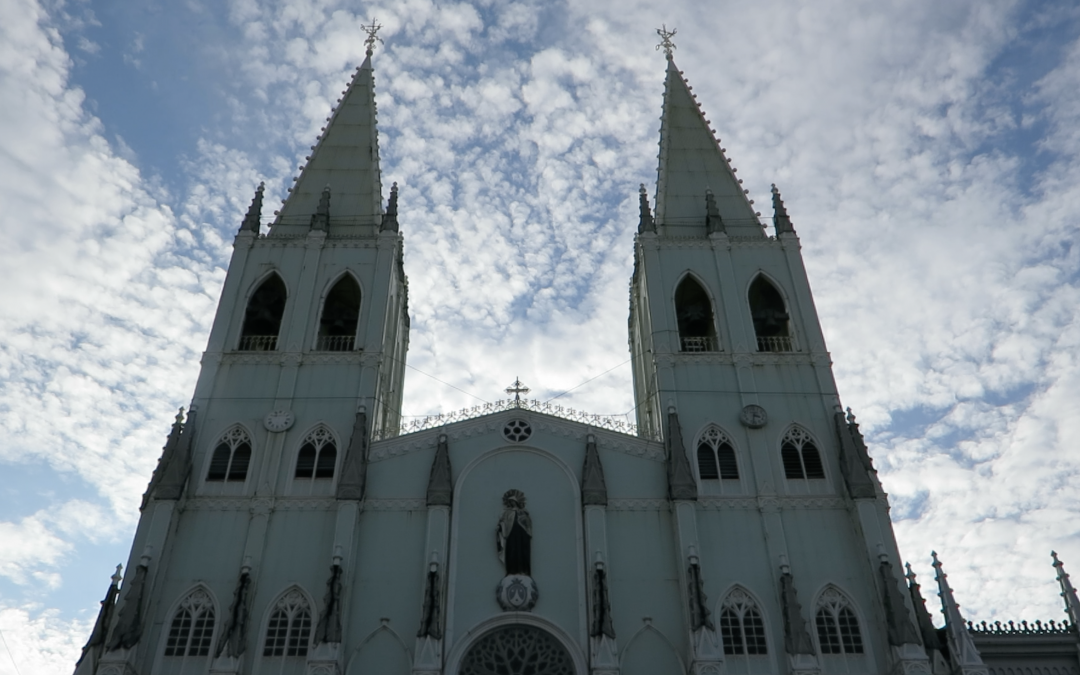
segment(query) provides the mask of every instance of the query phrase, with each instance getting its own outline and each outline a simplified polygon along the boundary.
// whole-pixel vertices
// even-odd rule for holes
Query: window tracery
[[[298,589],[292,589],[280,598],[272,611],[267,627],[263,652],[263,657],[282,657],[307,656],[311,631],[311,609],[306,596]]]
[[[294,475],[294,479],[333,479],[336,470],[337,444],[335,438],[329,429],[320,425],[304,438],[297,459]]]
[[[214,449],[206,478],[206,482],[242,482],[246,480],[251,458],[251,440],[249,434],[243,427],[235,426],[225,432]]]
[[[733,589],[723,601],[720,617],[720,629],[725,655],[767,655],[767,648],[764,623],[759,609],[751,597],[742,589]]]
[[[835,588],[829,588],[824,591],[819,599],[815,616],[816,629],[822,654],[863,654],[864,648],[859,623],[848,599]]]
[[[559,641],[547,632],[532,626],[516,624],[498,628],[485,635],[472,645],[462,660],[459,670],[460,675],[577,675],[571,657]]]
[[[808,432],[796,425],[791,427],[785,434],[781,443],[781,457],[786,479],[825,479],[825,473],[819,450]]]
[[[212,600],[205,590],[197,589],[184,598],[174,614],[167,636],[164,657],[203,656],[209,655],[214,633],[215,614]]]
[[[702,480],[711,480],[715,479],[732,480],[739,479],[738,465],[736,455],[732,441],[725,432],[715,425],[710,425],[702,434],[697,447],[697,455],[699,475]]]

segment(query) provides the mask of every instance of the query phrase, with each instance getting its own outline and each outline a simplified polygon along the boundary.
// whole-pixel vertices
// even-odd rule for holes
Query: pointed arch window
[[[700,283],[688,275],[678,285],[675,295],[675,308],[680,340],[680,349],[684,352],[708,352],[717,351],[718,347],[712,303],[711,299]]]
[[[297,457],[294,479],[306,480],[311,479],[332,479],[335,473],[337,454],[336,442],[330,430],[321,425],[305,437]]]
[[[252,452],[250,436],[242,427],[236,426],[228,430],[221,438],[212,455],[206,478],[206,482],[242,482],[246,480]]]
[[[311,608],[305,595],[298,589],[292,589],[279,599],[271,613],[267,628],[263,651],[263,657],[284,657],[307,656],[311,631]]]
[[[815,615],[816,630],[822,654],[864,654],[864,648],[857,616],[850,606],[850,601],[835,588],[828,588],[819,599]]]
[[[702,434],[697,447],[697,457],[700,480],[738,480],[739,476],[737,459],[733,444],[727,434],[718,427],[712,425]]]
[[[166,640],[164,657],[209,656],[215,625],[215,614],[212,600],[205,590],[197,589],[184,598],[173,617]]]
[[[287,297],[287,290],[280,276],[274,273],[262,282],[250,298],[246,309],[239,347],[239,351],[269,351],[276,350],[283,315]]]
[[[316,349],[323,351],[351,351],[355,349],[361,301],[361,291],[356,279],[350,274],[345,274],[332,288],[325,299],[321,315]]]
[[[825,479],[825,473],[819,450],[808,432],[797,426],[793,426],[786,432],[781,445],[781,457],[786,479]]]
[[[767,653],[767,648],[764,623],[761,613],[753,599],[742,589],[734,589],[725,599],[722,605],[719,622],[725,655],[763,655]]]
[[[778,289],[763,276],[759,275],[750,286],[748,298],[759,352],[788,352],[795,351],[794,341],[791,334],[789,317],[784,299]]]

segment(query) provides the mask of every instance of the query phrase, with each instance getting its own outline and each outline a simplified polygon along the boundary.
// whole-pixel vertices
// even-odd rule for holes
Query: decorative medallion
[[[508,440],[515,443],[523,442],[529,438],[532,432],[531,425],[524,420],[514,419],[507,423],[503,431],[504,437]]]
[[[282,432],[287,430],[292,427],[295,421],[295,416],[290,410],[276,410],[267,414],[263,422],[266,429],[272,432]]]
[[[767,414],[764,408],[755,404],[751,404],[744,407],[740,414],[740,422],[745,426],[749,428],[756,429],[764,427],[767,423]]]
[[[538,590],[535,582],[531,577],[520,574],[511,574],[503,578],[499,583],[496,590],[497,600],[504,611],[530,611],[536,604],[538,597]]]

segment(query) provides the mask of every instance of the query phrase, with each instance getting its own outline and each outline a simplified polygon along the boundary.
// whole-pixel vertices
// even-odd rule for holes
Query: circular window
[[[511,420],[504,428],[503,432],[505,437],[512,442],[522,442],[528,439],[531,435],[531,426],[525,420]]]
[[[481,637],[468,651],[462,661],[458,675],[576,675],[570,655],[558,640],[548,633],[535,627],[523,625],[509,625],[495,630]]]

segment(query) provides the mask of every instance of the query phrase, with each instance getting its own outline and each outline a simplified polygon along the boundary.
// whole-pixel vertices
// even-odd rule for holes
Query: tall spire
[[[661,130],[656,209],[656,223],[661,226],[699,226],[703,235],[706,230],[706,194],[711,191],[716,207],[716,215],[709,220],[721,219],[728,234],[734,236],[755,236],[764,238],[764,234],[749,200],[711,129],[688,84],[668,51],[667,68]]]
[[[792,223],[780,194],[781,193],[774,182],[771,187],[774,215],[773,220],[775,232],[778,236],[782,233],[794,233],[795,231]]]
[[[939,594],[942,604],[942,612],[945,618],[945,626],[950,657],[959,675],[965,675],[985,672],[984,664],[967,628],[966,623],[959,610],[959,606],[954,597],[936,552],[932,552],[933,563],[939,588]]]
[[[247,230],[260,234],[261,214],[265,184],[264,182],[260,182],[248,211],[243,221],[240,230],[242,231]]]
[[[1065,601],[1066,609],[1070,622],[1074,625],[1080,625],[1080,599],[1078,599],[1076,591],[1071,582],[1069,574],[1065,572],[1063,563],[1059,559],[1056,552],[1052,551],[1053,565],[1057,572],[1057,579],[1061,587],[1061,595]]]
[[[364,225],[380,226],[382,218],[382,199],[371,48],[369,43],[367,57],[357,70],[327,122],[279,213],[271,230],[272,234],[302,234],[310,229],[314,215],[318,212],[324,189],[329,187],[333,196],[333,212],[329,217],[329,231],[333,233],[343,226]]]

